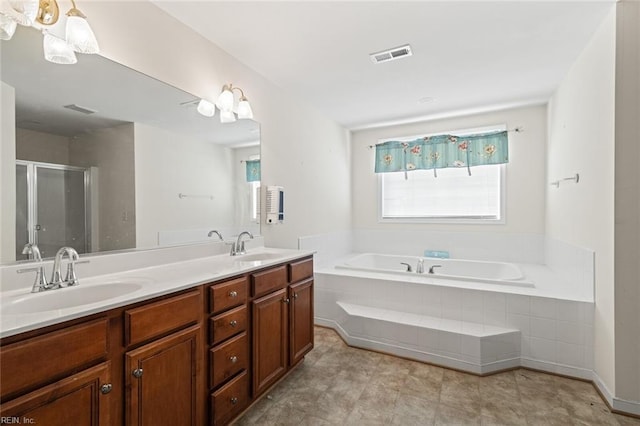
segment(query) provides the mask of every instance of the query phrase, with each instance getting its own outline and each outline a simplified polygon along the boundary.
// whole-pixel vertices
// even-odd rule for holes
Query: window
[[[469,177],[467,167],[438,169],[436,178],[433,170],[412,170],[407,173],[407,180],[404,172],[379,173],[379,221],[384,222],[419,222],[442,223],[504,223],[503,194],[504,164],[473,166]],[[472,131],[458,131],[450,133],[461,136],[477,133],[476,129]],[[492,126],[490,130],[505,130]]]

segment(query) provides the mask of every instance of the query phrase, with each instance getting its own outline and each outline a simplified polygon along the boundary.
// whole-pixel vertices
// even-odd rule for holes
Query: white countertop
[[[0,292],[0,307],[24,297],[37,298],[45,298],[53,292],[71,292],[82,287],[85,292],[87,288],[101,285],[108,282],[134,282],[141,286],[137,290],[126,294],[93,303],[61,309],[40,311],[32,313],[10,314],[0,311],[0,337],[5,337],[101,312],[183,290],[281,263],[312,255],[314,251],[304,251],[261,247],[247,251],[247,255],[231,256],[224,254],[165,264],[160,266],[132,269],[115,273],[85,278],[78,272],[79,286],[31,294],[31,287]],[[249,258],[266,252],[272,255],[269,259],[249,261],[242,260],[245,256]]]

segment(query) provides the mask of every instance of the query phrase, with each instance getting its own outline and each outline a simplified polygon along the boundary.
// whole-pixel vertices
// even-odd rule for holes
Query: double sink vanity
[[[313,348],[313,253],[293,250],[257,248],[241,255],[219,254],[171,263],[164,262],[151,266],[82,278],[82,265],[78,266],[79,285],[30,294],[31,288],[3,289],[0,300],[1,325],[0,334],[1,416],[42,425],[222,425],[230,422],[303,359],[304,355]]]

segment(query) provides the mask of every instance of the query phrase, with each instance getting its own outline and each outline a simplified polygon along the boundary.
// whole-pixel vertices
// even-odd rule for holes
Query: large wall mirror
[[[211,241],[208,232],[215,229],[228,238],[245,229],[260,234],[257,194],[260,183],[254,176],[260,155],[260,131],[258,123],[250,120],[221,124],[218,115],[207,119],[196,112],[197,97],[97,55],[80,55],[76,65],[56,65],[43,60],[41,33],[29,28],[19,28],[12,40],[0,42],[3,118],[15,113],[15,138],[3,136],[2,144],[15,143],[15,158],[2,157],[2,167],[15,168],[15,181],[3,178],[1,191],[15,193],[15,205],[2,205],[2,209],[15,209],[15,224],[3,220],[0,229],[3,245],[0,262],[5,263],[28,259],[22,252],[26,242],[37,243],[44,257],[52,257],[60,246],[72,246],[80,253],[147,248]],[[15,105],[13,112],[6,105]]]

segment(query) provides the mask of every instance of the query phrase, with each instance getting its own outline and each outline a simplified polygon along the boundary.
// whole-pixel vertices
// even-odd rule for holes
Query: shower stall
[[[91,247],[91,169],[57,164],[17,160],[16,165],[16,260],[28,259],[22,252],[25,243],[37,244],[43,257],[52,257],[60,247],[71,246],[79,253],[89,252]]]

